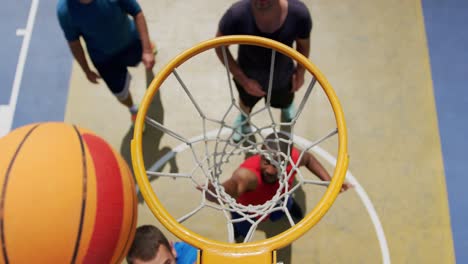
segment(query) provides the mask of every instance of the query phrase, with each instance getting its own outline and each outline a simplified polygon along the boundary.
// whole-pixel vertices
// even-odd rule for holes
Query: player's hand
[[[349,189],[354,187],[355,186],[347,182],[344,182],[342,185],[340,192],[341,193],[347,191]]]
[[[144,51],[142,55],[142,61],[144,65],[147,70],[152,69],[154,67],[155,63],[156,62],[154,53],[151,51]]]
[[[258,97],[262,97],[266,95],[266,93],[262,88],[260,84],[255,80],[248,78],[247,78],[242,85],[248,94]]]
[[[92,83],[96,84],[98,83],[98,79],[102,78],[95,72],[90,70],[91,71],[85,72],[85,73],[88,80]]]
[[[199,185],[195,187],[200,191],[203,191],[204,189],[209,189],[205,191],[205,198],[209,201],[214,203],[218,203],[218,201],[216,197],[212,195],[211,195],[209,191],[214,192],[215,192],[214,188],[211,183],[210,185],[209,183],[208,188],[204,187],[206,186],[201,186]]]
[[[292,92],[296,92],[297,91],[301,88],[304,83],[304,71],[295,71],[295,72],[292,77]]]

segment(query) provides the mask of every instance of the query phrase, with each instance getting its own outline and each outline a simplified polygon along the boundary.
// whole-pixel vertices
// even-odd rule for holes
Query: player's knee
[[[114,93],[114,95],[120,102],[124,102],[125,101],[129,98],[130,94],[128,89],[123,89],[122,91],[118,93]]]

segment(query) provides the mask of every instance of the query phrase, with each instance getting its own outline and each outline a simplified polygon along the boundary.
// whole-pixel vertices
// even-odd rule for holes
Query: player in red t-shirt
[[[279,163],[284,161],[284,155],[287,155],[289,146],[287,136],[278,133],[278,136],[284,140],[278,140],[276,134],[270,134],[265,140],[264,147],[264,151],[247,159],[236,169],[231,177],[222,184],[226,193],[235,199],[239,204],[246,205],[260,205],[270,200],[277,192],[280,185],[278,177],[279,171],[277,167]],[[293,168],[294,163],[297,167],[306,166],[307,169],[323,181],[330,181],[331,177],[321,164],[311,153],[305,152],[299,161],[301,151],[292,146],[290,156],[293,163],[289,162],[284,175],[288,176]],[[246,236],[252,224],[248,221],[234,222],[235,236],[237,241]],[[300,221],[303,217],[303,213],[299,206],[291,196],[287,203],[287,207],[292,217]],[[275,211],[269,215],[268,219],[275,221],[284,216],[284,211]],[[296,171],[294,170],[288,180],[288,184],[284,188],[289,189],[293,187],[293,183]],[[352,187],[350,183],[345,182],[342,186],[341,193]],[[213,202],[219,202],[216,198],[210,195],[206,191],[206,198]],[[242,218],[238,213],[231,213],[233,219]],[[214,187],[210,185],[209,189],[214,191]]]

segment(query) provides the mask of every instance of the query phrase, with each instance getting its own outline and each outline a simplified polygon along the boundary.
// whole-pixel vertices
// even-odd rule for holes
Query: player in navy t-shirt
[[[220,21],[216,36],[231,35],[253,35],[272,39],[292,47],[294,42],[296,50],[307,58],[309,56],[310,42],[310,34],[312,27],[312,19],[306,6],[300,0],[242,0],[233,4],[224,14]],[[233,76],[240,98],[240,108],[248,115],[257,102],[262,98],[266,98],[269,80],[271,55],[271,50],[266,48],[248,45],[240,45],[236,61],[230,52],[226,50],[230,70]],[[282,120],[289,123],[295,115],[295,111],[293,103],[294,94],[304,83],[305,68],[300,65],[295,65],[290,57],[277,53],[275,60],[274,74],[272,83],[271,106],[282,109]],[[235,142],[241,141],[243,135],[250,132],[250,126],[244,123],[247,117],[241,114],[237,118],[234,124],[236,131],[233,136]],[[220,60],[224,63],[221,48],[217,48],[216,52]]]

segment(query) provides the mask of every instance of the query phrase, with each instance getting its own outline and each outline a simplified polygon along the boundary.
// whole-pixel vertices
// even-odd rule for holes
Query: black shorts
[[[134,67],[138,65],[141,61],[142,51],[141,41],[137,39],[131,43],[131,44],[121,51],[114,55],[109,59],[105,61],[101,62],[92,62],[106,84],[113,94],[119,99],[123,100],[127,98],[129,90],[130,75],[126,67]]]
[[[279,89],[272,90],[271,94],[270,105],[275,108],[286,108],[293,102],[294,98],[294,92],[291,91],[292,87],[292,82],[288,83],[287,87],[282,87]],[[238,82],[234,80],[236,86],[239,94],[240,99],[244,105],[252,109],[256,104],[262,97],[258,97],[248,94],[242,86]],[[264,96],[265,104],[267,99],[267,95]]]

